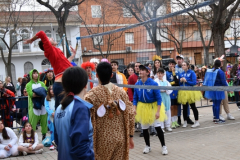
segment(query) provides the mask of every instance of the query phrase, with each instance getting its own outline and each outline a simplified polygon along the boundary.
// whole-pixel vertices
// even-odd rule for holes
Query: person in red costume
[[[95,80],[96,76],[95,78],[95,75],[91,72],[94,71],[95,67],[95,64],[90,62],[86,62],[82,63],[81,67],[85,70],[86,70],[88,77],[90,80]],[[87,85],[87,91],[91,90],[93,87],[93,83],[92,82],[88,82]]]
[[[38,44],[40,49],[44,51],[44,53],[45,57],[49,60],[53,69],[55,76],[55,82],[53,85],[53,90],[55,97],[55,107],[56,109],[59,105],[63,97],[59,94],[63,91],[62,82],[62,77],[63,73],[67,68],[72,67],[72,64],[70,63],[74,58],[76,54],[76,52],[71,46],[72,55],[67,59],[64,55],[64,54],[60,49],[55,46],[57,46],[57,42],[55,42],[53,38],[51,38],[47,37],[44,31],[39,31],[35,36],[30,39],[24,41],[25,44],[30,44],[34,41],[39,38],[41,39]]]

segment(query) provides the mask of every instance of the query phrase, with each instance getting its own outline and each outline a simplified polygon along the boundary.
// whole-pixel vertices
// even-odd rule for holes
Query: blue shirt
[[[133,101],[133,105],[135,105],[136,106],[139,101],[145,103],[152,103],[157,101],[157,104],[160,105],[161,105],[162,99],[161,100],[160,90],[146,89],[135,88],[134,91]],[[158,86],[158,85],[155,81],[150,78],[149,77],[145,83],[142,82],[142,80],[140,80],[134,85],[149,85]]]
[[[54,134],[58,152],[58,160],[75,160],[79,159],[90,160],[94,160],[93,141],[93,129],[90,116],[90,111],[89,109],[93,107],[93,105],[83,100],[78,96],[74,96],[74,100],[63,110],[61,109],[62,105],[58,107],[55,113],[54,120],[55,130]]]
[[[179,75],[183,72],[185,71],[182,69],[183,68],[177,65],[179,64],[175,65],[175,71],[176,75]]]
[[[185,85],[183,82],[180,82],[180,86],[193,86],[197,84],[197,80],[195,72],[189,69],[189,70],[182,72],[179,76],[179,81],[181,78],[185,78],[187,81],[186,83],[185,81]]]

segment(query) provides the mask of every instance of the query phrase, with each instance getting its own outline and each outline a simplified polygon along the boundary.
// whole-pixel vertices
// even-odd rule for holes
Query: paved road
[[[200,108],[199,111],[200,117],[199,117],[201,126],[199,128],[193,129],[189,126],[186,128],[182,128],[174,129],[173,132],[165,132],[165,139],[167,147],[168,147],[169,155],[163,156],[161,153],[161,148],[160,143],[157,137],[150,137],[150,141],[152,150],[149,154],[143,154],[142,151],[144,149],[145,145],[143,138],[139,137],[139,132],[136,132],[134,138],[135,144],[135,148],[130,151],[130,160],[156,160],[160,159],[173,160],[217,160],[221,159],[228,160],[240,160],[240,112],[237,108],[235,104],[230,105],[230,110],[232,114],[237,120],[227,120],[225,124],[214,124],[212,121],[212,111],[210,107],[206,108]],[[41,155],[30,155],[25,157],[21,157],[9,158],[15,160],[17,159],[22,160],[52,160],[57,159],[57,151],[51,151],[47,148],[43,148],[45,152]],[[195,118],[191,117],[192,121]],[[224,118],[226,115],[224,112]]]

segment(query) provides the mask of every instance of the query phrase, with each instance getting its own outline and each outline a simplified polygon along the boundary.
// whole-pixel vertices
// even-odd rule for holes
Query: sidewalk
[[[136,132],[134,137],[135,147],[133,150],[130,150],[130,160],[157,160],[161,159],[172,160],[216,160],[220,159],[229,160],[236,160],[240,159],[239,149],[240,150],[239,144],[240,140],[240,112],[237,108],[235,104],[230,104],[230,110],[231,114],[235,117],[236,120],[227,120],[225,124],[214,124],[212,121],[212,107],[200,108],[198,109],[199,113],[199,121],[202,126],[193,130],[189,124],[187,128],[178,128],[173,130],[173,132],[165,132],[165,141],[168,148],[169,154],[164,157],[161,153],[161,146],[159,141],[156,136],[151,136],[150,139],[151,147],[152,151],[148,154],[143,154],[142,152],[145,146],[143,137],[139,137],[140,132]],[[57,151],[51,151],[45,147],[44,149],[44,153],[39,155],[31,155],[24,157],[13,157],[8,159],[19,160],[52,160],[57,159]],[[192,112],[191,114],[191,119],[194,120]],[[224,116],[226,119],[226,115],[223,109]],[[38,135],[41,135],[39,128]],[[203,105],[206,103],[204,100]]]

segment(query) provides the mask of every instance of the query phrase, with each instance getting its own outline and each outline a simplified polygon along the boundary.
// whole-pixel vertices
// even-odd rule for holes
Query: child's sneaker
[[[168,153],[167,148],[168,147],[164,146],[162,148],[162,155],[167,155]]]
[[[35,151],[35,154],[42,154],[43,153],[43,149],[38,149],[40,150]]]
[[[146,154],[150,152],[151,150],[152,149],[148,146],[146,146],[143,151],[143,154]]]
[[[27,152],[25,151],[21,152],[23,153],[23,156],[27,156]]]
[[[173,129],[177,129],[176,128],[175,122],[172,122],[171,128]]]
[[[166,131],[171,132],[172,132],[172,130],[169,126],[168,128],[167,126]]]
[[[176,121],[174,122],[176,127],[180,127],[180,126]]]
[[[48,148],[51,150],[54,150],[55,149],[54,145],[52,145]]]

